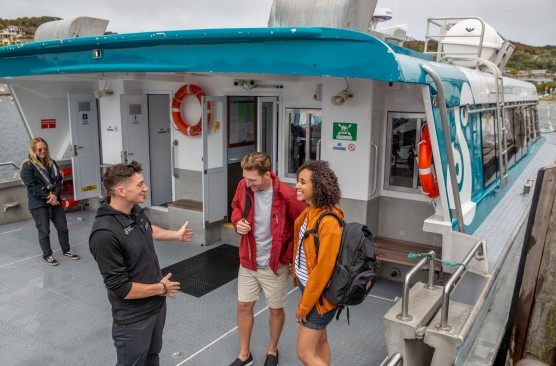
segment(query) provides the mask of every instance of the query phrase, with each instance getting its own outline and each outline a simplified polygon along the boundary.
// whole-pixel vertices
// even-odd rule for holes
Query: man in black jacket
[[[175,297],[180,288],[179,282],[170,281],[171,273],[163,277],[152,240],[176,240],[184,242],[189,241],[193,235],[193,231],[187,228],[188,221],[177,231],[166,230],[150,224],[149,220],[139,205],[145,200],[145,194],[148,190],[141,172],[143,167],[133,160],[130,164],[117,164],[108,168],[103,177],[104,186],[110,194],[109,201],[100,207],[93,225],[89,241],[90,249],[97,263],[107,289],[113,317],[112,335],[117,352],[117,365],[159,365],[159,353],[162,347],[162,335],[166,314],[166,296]]]

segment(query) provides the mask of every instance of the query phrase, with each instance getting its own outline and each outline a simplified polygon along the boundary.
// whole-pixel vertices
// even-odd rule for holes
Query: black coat
[[[59,202],[61,202],[61,194],[63,178],[59,173],[58,179],[52,183],[52,190],[48,189],[47,185],[37,168],[29,161],[25,161],[21,169],[20,176],[27,189],[29,204],[29,209],[33,209],[47,206],[47,200],[50,193],[51,192],[57,196]],[[47,167],[47,170],[50,176],[52,171],[52,167]],[[53,163],[59,172],[60,171],[55,161]]]

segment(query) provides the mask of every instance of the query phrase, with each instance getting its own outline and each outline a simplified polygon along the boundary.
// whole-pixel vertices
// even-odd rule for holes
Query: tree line
[[[540,47],[523,44],[524,43],[509,41],[516,47],[506,66],[514,76],[519,70],[523,70],[527,71],[532,70],[546,70],[550,73],[556,73],[556,45],[548,45]],[[420,52],[424,51],[425,42],[417,40],[404,41],[404,47]],[[436,44],[434,41],[429,44],[429,50],[436,50]]]

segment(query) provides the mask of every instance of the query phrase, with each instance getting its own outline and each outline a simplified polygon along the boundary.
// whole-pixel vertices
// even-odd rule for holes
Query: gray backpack
[[[337,320],[344,307],[360,304],[366,297],[374,284],[376,276],[375,271],[375,250],[372,235],[367,226],[357,223],[347,223],[343,220],[334,212],[328,211],[321,214],[318,219],[314,228],[306,231],[302,239],[304,239],[313,233],[317,256],[318,258],[319,244],[318,230],[322,218],[328,215],[335,217],[342,227],[342,234],[340,248],[333,273],[329,282],[323,293],[327,300],[338,307],[338,311],[336,317]],[[347,308],[347,317],[349,325],[349,308]]]

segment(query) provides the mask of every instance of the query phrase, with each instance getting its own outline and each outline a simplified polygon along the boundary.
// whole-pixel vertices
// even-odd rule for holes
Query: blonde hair
[[[42,167],[43,168],[47,168],[42,164],[44,163],[49,166],[52,166],[52,160],[49,153],[48,144],[44,139],[40,137],[36,137],[31,140],[29,144],[29,158],[36,164]],[[41,142],[45,144],[47,149],[46,154],[46,155],[43,161],[41,161],[37,155],[37,145]]]
[[[270,157],[266,153],[262,152],[253,152],[243,157],[241,164],[241,168],[250,171],[256,170],[259,175],[263,176],[266,172],[270,172],[272,169],[272,165]]]

